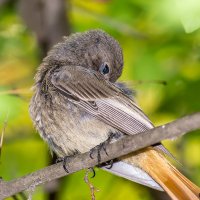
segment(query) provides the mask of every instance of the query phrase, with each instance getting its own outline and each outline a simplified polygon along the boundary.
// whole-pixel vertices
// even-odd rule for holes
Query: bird
[[[61,42],[52,47],[38,68],[35,77],[35,83],[33,87],[33,93],[29,108],[30,115],[36,128],[40,135],[48,144],[50,148],[59,157],[73,156],[74,154],[87,152],[103,143],[110,142],[114,142],[128,135],[139,134],[155,127],[150,120],[136,103],[129,89],[123,84],[118,83],[117,79],[121,76],[124,64],[123,57],[123,53],[119,43],[114,38],[104,31],[99,29],[95,29],[79,33],[75,33],[63,38]],[[111,168],[104,166],[102,168],[114,174],[158,190],[164,191],[174,200],[199,200],[200,188],[189,180],[175,168],[165,156],[166,148],[160,143],[121,157],[114,161]]]

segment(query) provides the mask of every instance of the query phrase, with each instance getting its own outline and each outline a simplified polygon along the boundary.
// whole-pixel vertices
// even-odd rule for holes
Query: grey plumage
[[[136,134],[154,127],[151,122],[129,96],[124,93],[127,89],[122,90],[115,82],[122,73],[123,63],[123,58],[122,51],[117,41],[101,30],[93,30],[73,35],[64,39],[64,41],[54,46],[40,65],[35,78],[34,94],[30,104],[30,113],[34,123],[41,136],[49,145],[52,150],[60,157],[71,155],[78,152],[83,153],[88,151],[99,144],[107,140],[111,133],[118,133],[118,137],[122,137],[126,134]],[[161,188],[155,183],[153,187]],[[150,177],[152,183],[153,181]]]
[[[36,76],[35,94],[32,99],[30,107],[31,116],[41,136],[49,143],[51,148],[60,156],[72,154],[77,151],[82,153],[89,150],[100,143],[106,140],[111,132],[115,132],[120,131],[124,134],[133,134],[144,131],[153,126],[137,105],[133,102],[118,88],[111,82],[116,80],[121,74],[123,63],[122,51],[117,42],[111,37],[104,32],[97,30],[73,35],[65,39],[63,43],[60,43],[53,48],[40,66]],[[111,71],[107,79],[99,72],[99,68],[104,61],[110,64]],[[128,110],[130,107],[133,112]],[[141,118],[138,121],[137,117]]]

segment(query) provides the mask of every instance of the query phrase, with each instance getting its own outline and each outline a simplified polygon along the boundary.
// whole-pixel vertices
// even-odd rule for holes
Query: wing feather
[[[66,92],[66,96],[70,101],[69,92],[73,97],[77,97],[72,99],[74,103],[83,108],[89,113],[108,124],[125,133],[130,135],[141,132],[142,132],[154,127],[150,121],[137,105],[118,88],[113,84],[105,80],[103,76],[99,73],[79,66],[73,67],[69,66],[65,66],[58,72],[54,73],[51,80],[54,86],[59,90],[61,90],[64,96]]]

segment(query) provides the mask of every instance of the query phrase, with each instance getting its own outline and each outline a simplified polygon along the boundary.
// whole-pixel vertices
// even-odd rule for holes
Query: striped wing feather
[[[62,68],[59,72],[54,73],[52,78],[52,82],[54,86],[70,99],[70,95],[74,103],[83,108],[89,113],[103,121],[108,124],[111,125],[122,132],[130,135],[133,134],[145,131],[153,127],[152,123],[149,120],[145,115],[140,109],[130,98],[123,94],[121,90],[111,83],[105,80],[103,76],[99,73],[79,66],[75,67],[66,66]]]

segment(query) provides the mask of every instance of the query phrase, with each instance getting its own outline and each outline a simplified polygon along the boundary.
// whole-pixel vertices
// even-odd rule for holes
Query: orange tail
[[[129,156],[122,160],[131,164],[137,165],[145,171],[164,189],[173,200],[199,200],[200,198],[200,188],[198,187],[190,181],[183,175],[173,166],[167,160],[161,153],[154,149],[150,147],[149,147],[140,153],[131,157]]]

